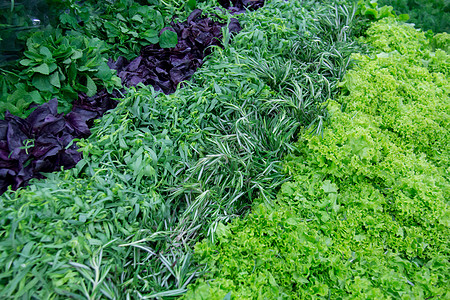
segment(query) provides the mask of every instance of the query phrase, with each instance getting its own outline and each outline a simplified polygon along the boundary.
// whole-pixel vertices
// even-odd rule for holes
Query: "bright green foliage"
[[[41,27],[27,32],[26,48],[20,61],[6,64],[0,71],[0,115],[9,110],[12,114],[24,117],[30,113],[29,107],[31,103],[39,105],[57,96],[60,112],[68,112],[72,106],[72,102],[81,91],[92,97],[101,88],[106,88],[110,93],[115,88],[121,88],[121,81],[106,64],[108,58],[117,59],[119,55],[131,60],[139,55],[141,48],[147,45],[160,43],[163,48],[174,47],[177,43],[177,34],[168,30],[159,36],[160,31],[171,21],[172,14],[182,9],[182,15],[186,15],[198,5],[193,1],[189,7],[173,2],[177,7],[158,2],[146,3],[139,3],[133,0],[120,0],[112,2],[104,2],[86,1],[80,4],[75,1],[45,0],[40,4],[53,8],[47,12],[52,15],[59,14],[60,24],[51,18],[52,24],[45,28]],[[12,27],[7,24],[0,24],[0,26]]]
[[[430,30],[436,33],[441,32],[450,32],[450,2],[447,0],[379,0],[378,3],[380,6],[385,5],[393,6],[394,11],[401,14],[408,14],[410,18],[409,21],[415,24],[417,28],[420,28],[425,31]]]
[[[397,51],[401,54],[406,55],[405,58],[411,58],[413,59],[420,55],[423,55],[422,51],[427,47],[428,43],[423,32],[414,28],[415,27],[406,24],[402,25],[392,20],[392,17],[373,24],[366,33],[367,35],[365,41],[370,44],[378,50],[377,52],[388,52]]]
[[[450,53],[450,34],[446,33],[438,33],[440,34],[436,34],[431,40],[431,44],[434,50],[436,49],[440,49],[444,51],[448,54]]]
[[[129,96],[122,101],[115,112],[105,115],[101,127],[94,128],[92,142],[80,142],[86,158],[79,163],[76,168],[64,173],[49,174],[45,182],[37,182],[27,189],[20,190],[10,196],[6,192],[0,200],[2,237],[0,245],[0,259],[3,277],[0,281],[0,297],[36,295],[40,298],[75,295],[95,300],[100,294],[109,299],[137,298],[136,292],[163,292],[174,295],[183,293],[185,283],[191,281],[196,268],[189,265],[190,253],[183,253],[183,247],[171,239],[175,229],[176,205],[164,200],[156,188],[166,180],[177,180],[176,174],[179,170],[169,168],[182,165],[182,158],[174,155],[185,150],[188,159],[189,145],[179,144],[180,149],[173,147],[174,142],[162,127],[170,122],[175,126],[170,132],[177,131],[180,138],[195,133],[198,122],[190,122],[183,131],[177,130],[184,125],[173,109],[184,102],[180,98],[179,103],[163,96],[156,101],[158,94],[146,89],[136,92],[130,91]],[[152,132],[148,126],[155,126]],[[96,279],[96,271],[101,276]],[[160,122],[167,117],[166,123]]]
[[[38,32],[32,35],[27,41],[27,46],[23,59],[19,61],[20,66],[18,74],[7,72],[0,82],[2,91],[0,101],[0,112],[4,113],[8,109],[13,115],[26,116],[31,112],[27,109],[31,103],[41,104],[55,97],[59,99],[59,108],[66,113],[71,109],[73,101],[79,92],[84,92],[89,96],[93,96],[97,91],[98,87],[106,88],[110,93],[115,88],[121,88],[120,78],[114,75],[115,71],[110,69],[106,63],[106,59],[102,55],[106,50],[105,43],[97,39],[91,39],[74,32],[63,34],[59,31],[50,30],[50,32]]]
[[[206,278],[190,287],[185,299],[308,299],[404,299],[449,298],[450,272],[450,215],[449,136],[450,104],[448,75],[437,71],[428,60],[438,56],[446,64],[450,58],[444,51],[431,52],[424,36],[408,26],[400,25],[390,20],[383,20],[370,27],[367,40],[378,54],[371,58],[358,55],[359,62],[356,68],[348,73],[343,83],[344,91],[338,102],[330,101],[329,109],[332,116],[322,137],[303,134],[297,144],[297,154],[286,159],[286,170],[294,179],[281,187],[275,207],[256,205],[253,213],[216,231],[217,242],[205,241],[196,245],[196,252],[201,262],[208,264],[210,271]]]

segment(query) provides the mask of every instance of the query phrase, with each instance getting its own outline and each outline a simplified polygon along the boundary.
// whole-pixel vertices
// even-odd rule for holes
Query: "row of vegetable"
[[[285,171],[293,178],[281,187],[273,207],[256,200],[251,214],[243,219],[235,219],[230,225],[221,225],[216,232],[217,242],[205,241],[196,245],[196,254],[200,262],[208,265],[211,270],[207,277],[191,287],[185,299],[243,299],[394,299],[449,299],[450,264],[449,259],[450,215],[449,204],[450,94],[448,34],[439,34],[429,39],[421,32],[408,25],[403,25],[392,19],[384,19],[371,25],[364,41],[373,47],[370,55],[354,55],[358,65],[348,72],[341,84],[341,95],[329,102],[330,121],[325,127],[323,137],[301,134],[294,153],[285,159]]]
[[[108,64],[99,51],[86,51],[117,71],[124,87],[118,103],[97,79],[93,85],[82,81],[74,109],[96,112],[88,118],[57,115],[55,99],[35,109],[25,120],[7,114],[17,127],[26,125],[32,135],[14,140],[8,127],[4,135],[7,141],[24,144],[14,155],[25,162],[36,152],[42,151],[42,158],[29,166],[47,166],[53,150],[77,156],[74,169],[48,174],[46,180],[33,180],[28,187],[6,193],[0,197],[0,296],[6,298],[68,298],[87,299],[169,298],[183,295],[192,299],[354,297],[447,297],[448,270],[449,119],[448,34],[426,35],[398,22],[406,17],[364,1],[355,6],[351,1],[272,1],[262,4],[254,1],[218,2],[229,10],[215,9],[216,3],[191,1],[150,8],[160,34],[138,20],[149,7],[125,1],[129,6],[111,5],[98,16],[112,22],[102,35],[95,18],[85,19],[92,6],[75,4],[60,17],[63,24],[72,26],[72,33],[64,32],[62,40],[76,35],[102,43],[111,59]],[[52,69],[50,60],[37,65],[21,60],[31,76],[40,75],[51,83],[52,74],[67,68]],[[111,29],[130,22],[139,22],[138,35],[120,29],[122,33],[138,38],[125,45]],[[158,21],[158,15],[169,16],[169,12],[180,15],[186,22],[171,22],[172,30]],[[52,143],[32,138],[45,130],[45,139],[66,137],[57,150]],[[42,50],[42,42],[35,42],[37,53],[51,59],[55,52]],[[94,123],[98,107],[112,108]],[[70,143],[77,129],[82,138],[89,134],[93,135]],[[259,10],[236,15],[245,6]],[[30,93],[33,80],[22,78]],[[113,71],[106,67],[113,83],[118,82]],[[372,19],[381,19],[366,31]],[[211,55],[203,62],[204,53]]]

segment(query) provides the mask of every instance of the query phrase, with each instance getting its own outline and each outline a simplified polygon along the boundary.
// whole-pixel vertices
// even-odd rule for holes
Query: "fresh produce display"
[[[243,219],[237,219],[229,225],[220,224],[216,232],[216,242],[204,241],[196,245],[196,254],[201,263],[206,263],[210,269],[206,277],[190,287],[185,299],[275,299],[281,297],[288,299],[412,299],[449,298],[450,266],[450,213],[448,201],[450,197],[449,155],[450,133],[450,84],[448,73],[449,53],[430,47],[430,42],[422,32],[391,19],[383,19],[369,27],[365,41],[374,48],[370,56],[356,54],[357,66],[347,73],[341,85],[341,95],[329,103],[330,121],[322,137],[302,133],[296,146],[296,151],[285,159],[285,170],[293,179],[282,186],[274,206],[269,206],[256,201],[253,212]]]
[[[72,112],[65,116],[57,113],[57,100],[54,99],[34,110],[25,120],[7,113],[5,120],[0,120],[0,138],[2,147],[1,152],[1,163],[2,181],[0,181],[0,192],[4,192],[10,184],[15,190],[24,182],[36,176],[32,176],[41,172],[51,172],[60,170],[61,167],[68,168],[74,167],[77,162],[81,159],[81,153],[77,152],[77,147],[72,142],[75,137],[87,137],[90,132],[85,119],[79,114]]]
[[[55,9],[55,5],[49,6],[46,0],[17,0],[13,1],[7,0],[0,0],[0,67],[2,67],[11,61],[19,59],[23,51],[25,44],[26,35],[41,29],[49,24],[50,19],[49,16],[53,16],[52,21],[56,19]],[[50,0],[55,4],[58,0]]]
[[[43,173],[57,171],[74,167],[81,157],[74,139],[88,137],[94,120],[100,117],[108,110],[113,108],[117,105],[117,101],[111,99],[111,95],[104,90],[93,97],[88,97],[82,93],[74,104],[72,111],[65,115],[58,112],[58,102],[55,98],[39,106],[25,119],[13,115],[7,112],[4,120],[0,120],[0,147],[1,151],[0,170],[0,193],[4,193],[9,186],[14,190],[26,185],[31,178],[44,178]]]
[[[409,17],[390,7],[378,7],[375,1],[328,0],[214,1],[155,1],[119,0],[105,2],[44,0],[51,7],[61,12],[40,32],[23,32],[27,43],[21,58],[1,67],[0,89],[6,117],[0,123],[0,252],[0,299],[173,299],[181,296],[188,299],[448,298],[449,224],[449,70],[448,33],[425,33],[403,22]]]
[[[109,45],[108,55],[113,57],[113,59],[117,59],[119,55],[131,60],[136,57],[142,47],[153,44],[159,44],[163,47],[175,47],[178,41],[170,36],[159,34],[167,22],[168,15],[163,12],[159,5],[155,6],[142,5],[136,1],[126,0],[120,0],[110,4],[106,4],[101,3],[98,5],[91,4],[90,8],[90,12],[101,9],[100,13],[85,16],[76,12],[63,14],[59,19],[68,26],[84,33],[85,35],[101,39]],[[85,5],[80,5],[74,4],[74,8],[83,9]]]

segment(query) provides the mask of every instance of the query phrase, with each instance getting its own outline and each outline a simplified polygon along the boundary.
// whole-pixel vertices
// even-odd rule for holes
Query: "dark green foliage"
[[[447,0],[379,0],[378,3],[380,6],[385,5],[391,5],[395,11],[400,14],[408,14],[410,18],[409,22],[415,23],[416,27],[425,30],[431,30],[436,33],[441,32],[450,32],[450,2]]]
[[[74,0],[0,0],[0,66],[3,66],[14,60],[19,59],[25,47],[27,37],[37,31],[43,30],[48,25],[55,27],[60,24],[59,19],[61,12],[73,6],[75,2]]]

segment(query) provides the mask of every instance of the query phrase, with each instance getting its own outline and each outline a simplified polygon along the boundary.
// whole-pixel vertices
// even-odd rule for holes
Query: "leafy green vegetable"
[[[260,10],[240,16],[244,29],[230,41],[230,32],[224,31],[224,50],[218,46],[187,86],[170,95],[157,94],[151,87],[130,88],[116,109],[103,117],[92,129],[92,138],[78,142],[84,157],[75,169],[58,174],[52,174],[45,180],[15,193],[7,192],[0,198],[0,254],[0,265],[4,276],[0,281],[0,298],[20,295],[40,297],[100,297],[122,299],[144,297],[150,298],[176,296],[185,293],[187,285],[202,273],[201,267],[191,260],[192,246],[203,237],[213,238],[215,231],[225,233],[221,225],[246,212],[254,198],[259,197],[270,203],[275,199],[277,189],[287,178],[282,172],[281,158],[294,149],[293,141],[302,126],[319,134],[326,119],[325,101],[336,93],[338,84],[350,62],[350,54],[359,49],[353,38],[354,10],[341,6],[299,1],[272,1]],[[230,19],[231,15],[222,12],[221,18]]]
[[[163,48],[176,46],[177,40],[177,36],[169,33],[163,33],[163,36],[159,37],[159,32],[165,27],[170,15],[164,13],[164,4],[156,5],[142,5],[133,0],[119,0],[112,3],[98,4],[100,12],[93,14],[82,24],[73,24],[72,21],[63,21],[69,27],[85,33],[87,36],[94,37],[106,42],[108,46],[108,55],[115,60],[121,55],[130,60],[138,56],[141,48],[147,45],[161,43]],[[80,9],[75,4],[74,10],[67,14],[67,18],[76,18],[79,14],[76,9]],[[95,10],[95,4],[90,10]],[[171,8],[170,4],[166,9]]]
[[[345,91],[351,93],[352,97],[344,101],[344,105],[348,108],[377,116],[375,120],[377,125],[391,133],[392,137],[404,143],[402,147],[410,149],[418,155],[425,154],[430,161],[437,165],[445,166],[449,164],[450,145],[448,144],[450,120],[450,104],[448,100],[450,89],[448,80],[450,56],[440,49],[433,53],[428,40],[424,34],[407,25],[400,25],[391,20],[386,19],[372,25],[368,32],[367,41],[379,51],[376,59],[361,56],[355,57],[364,67],[348,73],[342,84]]]
[[[361,297],[377,299],[449,297],[450,219],[449,200],[450,196],[449,129],[449,79],[428,61],[439,54],[441,63],[449,63],[450,57],[439,49],[434,53],[423,34],[408,25],[401,25],[389,18],[371,25],[366,40],[375,48],[372,56],[355,55],[358,65],[345,76],[341,97],[329,103],[331,118],[322,137],[303,134],[296,146],[297,153],[286,158],[286,172],[294,178],[282,186],[274,207],[256,203],[251,214],[217,230],[215,243],[206,240],[196,245],[197,260],[209,266],[209,274],[190,287],[185,299],[223,299],[227,294],[231,299],[276,298],[309,299],[352,299]]]

